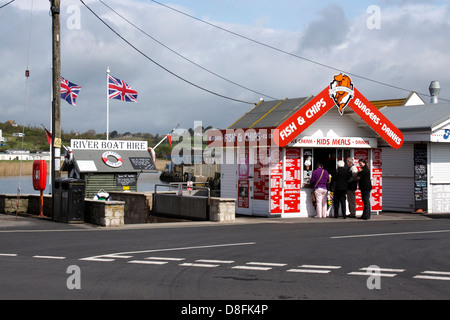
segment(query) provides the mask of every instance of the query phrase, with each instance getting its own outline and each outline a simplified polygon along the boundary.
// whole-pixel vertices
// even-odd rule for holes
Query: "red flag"
[[[168,134],[167,137],[170,145],[172,148],[172,141],[171,134]]]
[[[51,146],[52,139],[52,135],[51,133],[46,127],[42,125],[43,126],[45,131],[48,144]]]

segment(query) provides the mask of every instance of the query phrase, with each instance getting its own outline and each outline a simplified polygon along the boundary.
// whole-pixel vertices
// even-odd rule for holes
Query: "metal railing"
[[[172,188],[176,188],[177,191],[180,190],[180,185],[182,190],[191,188],[197,190],[206,190],[207,192],[208,205],[210,205],[211,191],[212,190],[208,187],[198,187],[194,186],[196,184],[206,184],[203,182],[194,182],[193,181],[193,186],[188,186],[186,182],[173,182],[169,184],[155,184],[155,189],[154,193],[157,194],[157,188],[160,187]],[[183,194],[179,196],[181,196],[185,195],[186,196],[192,196],[191,194],[187,195]],[[201,197],[203,196],[198,196]]]

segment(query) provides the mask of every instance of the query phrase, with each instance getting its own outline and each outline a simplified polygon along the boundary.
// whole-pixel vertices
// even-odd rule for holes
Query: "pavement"
[[[74,230],[87,229],[103,229],[108,230],[131,229],[164,228],[187,227],[210,226],[221,226],[245,224],[263,224],[272,223],[281,224],[336,223],[352,223],[356,222],[367,223],[382,221],[428,220],[433,219],[450,219],[450,214],[425,214],[411,213],[389,212],[383,212],[378,215],[373,214],[370,220],[366,221],[353,218],[342,219],[341,217],[337,219],[333,218],[320,219],[312,218],[271,218],[248,216],[236,216],[235,222],[223,223],[204,221],[177,222],[165,223],[141,224],[130,224],[119,227],[111,228],[102,227],[86,223],[76,224],[69,224],[56,222],[47,217],[40,218],[35,215],[27,214],[12,215],[0,213],[0,231],[27,230],[33,230],[37,231],[42,230],[65,230],[70,229]]]

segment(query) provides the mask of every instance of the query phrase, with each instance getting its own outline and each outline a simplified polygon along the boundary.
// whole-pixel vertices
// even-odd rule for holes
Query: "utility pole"
[[[51,169],[52,167],[52,206],[53,216],[54,218],[55,202],[55,179],[60,178],[61,176],[60,168],[61,148],[61,89],[60,85],[61,69],[61,56],[60,33],[60,0],[50,0],[50,10],[52,18],[52,92],[53,96],[52,105],[52,146],[51,150],[52,162]]]

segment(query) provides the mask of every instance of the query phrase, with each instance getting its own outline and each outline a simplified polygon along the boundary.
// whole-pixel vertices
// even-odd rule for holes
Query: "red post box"
[[[33,164],[33,186],[35,190],[37,190],[41,191],[45,190],[47,181],[47,164],[45,160],[35,160]]]
[[[39,190],[40,192],[40,197],[39,210],[40,212],[39,217],[44,217],[43,212],[43,191],[44,191],[46,187],[47,177],[47,164],[45,160],[35,160],[33,164],[33,171],[32,175],[33,181],[33,186],[35,190]]]

